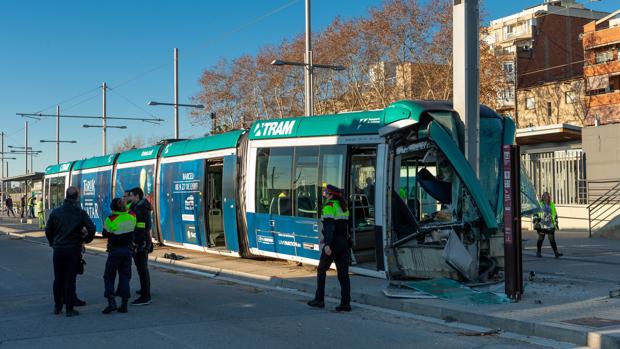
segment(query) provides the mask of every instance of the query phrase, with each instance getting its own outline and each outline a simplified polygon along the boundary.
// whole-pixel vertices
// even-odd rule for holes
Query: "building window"
[[[574,91],[566,91],[565,94],[565,103],[568,104],[573,104],[575,101],[576,96]]]
[[[507,39],[513,37],[515,33],[515,26],[513,25],[503,26],[504,38],[505,39]]]
[[[547,102],[547,117],[550,119],[552,115],[552,106],[551,102]]]
[[[514,62],[510,61],[505,61],[507,62],[503,62],[502,67],[503,71],[508,75],[512,75],[514,72]]]
[[[608,62],[613,61],[613,51],[611,50],[607,50],[605,51],[597,52],[596,55],[596,64],[599,64]]]
[[[620,75],[615,75],[617,76],[613,76],[609,77],[609,91],[612,92],[620,90]]]
[[[500,99],[505,102],[513,102],[514,100],[514,91],[512,88],[508,88],[500,91]]]
[[[526,109],[531,110],[535,108],[536,106],[535,98],[533,97],[527,97],[526,100]]]

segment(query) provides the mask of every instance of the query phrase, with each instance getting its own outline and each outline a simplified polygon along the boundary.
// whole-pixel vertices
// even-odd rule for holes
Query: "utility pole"
[[[60,143],[76,143],[78,142],[73,140],[71,141],[61,141],[60,138],[60,118],[62,117],[60,114],[60,107],[58,104],[56,107],[56,139],[55,141],[51,140],[40,140],[41,143],[56,143],[56,163],[59,164],[60,162]]]
[[[178,96],[179,96],[178,89],[178,48],[174,48],[174,138],[179,140],[179,108],[178,101],[179,103]]]
[[[0,171],[1,175],[0,178],[4,178],[4,137],[5,133],[4,132],[0,132],[0,141],[1,145],[0,154],[1,161],[0,166]]]
[[[106,155],[107,153],[107,144],[106,127],[107,129],[106,120],[106,91],[107,87],[105,82],[103,82],[102,87],[102,151],[103,151],[102,155]]]
[[[480,58],[479,39],[479,0],[453,0],[453,86],[453,107],[463,120],[465,127],[465,155],[477,175],[479,174],[479,123],[480,117],[479,94],[479,62]]]
[[[25,158],[25,172],[26,174],[29,173],[28,170],[28,121],[25,121],[25,152],[24,150]]]
[[[60,155],[59,157],[60,151],[60,107],[58,104],[56,107],[56,160],[58,165],[60,161]]]
[[[305,66],[304,70],[305,94],[305,116],[311,116],[314,114],[313,109],[313,62],[311,40],[311,25],[310,0],[305,0],[305,23],[306,27],[305,38],[305,46],[306,50],[304,60]]]

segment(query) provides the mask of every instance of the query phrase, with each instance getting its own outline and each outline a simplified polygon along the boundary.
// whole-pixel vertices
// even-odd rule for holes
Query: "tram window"
[[[267,213],[290,216],[292,213],[291,188],[292,177],[293,147],[287,147],[285,148],[258,148],[256,182],[256,209],[257,213]]]
[[[401,164],[400,173],[400,185],[398,194],[407,205],[416,218],[419,220],[419,215],[420,203],[417,195],[416,184],[416,162],[410,159],[408,160],[403,160]]]
[[[343,145],[333,145],[329,146],[320,146],[320,162],[321,186],[325,188],[328,184],[333,185],[339,188],[344,188],[344,178],[346,163],[346,154],[347,148]]]
[[[350,193],[353,221],[355,228],[369,227],[374,225],[374,210],[375,190],[376,168],[376,148],[357,148],[352,150],[350,169],[351,170]]]
[[[295,198],[295,216],[313,218],[318,218],[319,168],[319,147],[297,147],[295,150],[295,176],[293,181],[294,187],[294,191],[293,198]]]
[[[448,182],[444,182],[437,179],[437,167],[434,162],[428,162],[421,159],[412,158],[408,159],[403,159],[400,166],[400,182],[399,195],[407,205],[416,218],[421,221],[434,220],[438,219],[445,220],[449,219],[449,214],[443,209],[450,203],[451,197],[450,186]],[[440,197],[444,202],[440,201]]]
[[[45,208],[49,208],[50,188],[50,178],[45,178],[44,181],[43,191],[44,193],[44,206]]]
[[[52,209],[60,206],[64,199],[65,181],[65,177],[57,177],[51,178],[50,185],[50,209]]]

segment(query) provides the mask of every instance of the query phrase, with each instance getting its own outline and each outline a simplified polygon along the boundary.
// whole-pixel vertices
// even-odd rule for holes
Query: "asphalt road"
[[[358,307],[348,314],[330,311],[336,304],[331,304],[324,310],[312,309],[305,305],[306,297],[293,293],[236,284],[207,277],[176,272],[151,266],[153,302],[150,306],[130,307],[128,314],[101,315],[101,311],[105,306],[102,277],[105,257],[100,255],[86,255],[87,264],[86,273],[78,278],[78,295],[89,303],[80,309],[82,315],[71,318],[52,314],[53,302],[51,294],[52,274],[52,251],[48,246],[0,235],[0,348],[118,348],[122,347],[151,348],[406,348],[543,348],[518,340],[495,336],[471,336],[468,331]],[[138,285],[135,269],[132,280],[132,293]]]

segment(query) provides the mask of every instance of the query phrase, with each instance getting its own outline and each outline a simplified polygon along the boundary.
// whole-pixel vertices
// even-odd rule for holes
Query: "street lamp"
[[[160,105],[171,106],[175,107],[174,126],[174,135],[175,139],[179,139],[179,129],[178,112],[176,112],[179,106],[180,107],[186,107],[198,109],[205,109],[204,105],[200,104],[188,104],[172,103],[152,101],[148,101],[147,105],[152,106],[156,106]]]
[[[295,62],[276,59],[269,64],[276,66],[283,66],[287,65],[294,66],[300,66],[304,67],[308,66],[308,64],[300,62]],[[336,71],[342,71],[347,69],[344,66],[340,65],[314,64],[312,64],[312,68],[319,68],[330,69]]]
[[[114,126],[108,125],[104,126],[100,125],[89,125],[85,124],[84,123],[83,128],[110,128],[123,129],[127,129],[127,126],[123,125],[124,126]]]
[[[281,66],[286,65],[300,66],[304,67],[304,74],[305,112],[306,116],[311,116],[314,114],[313,107],[313,68],[322,68],[331,69],[336,71],[340,71],[346,69],[342,66],[338,66],[319,64],[313,64],[313,56],[311,38],[311,21],[310,0],[305,0],[305,46],[304,63],[294,62],[289,62],[277,59],[271,62],[271,65]]]
[[[312,79],[313,68],[330,69],[336,71],[342,71],[347,69],[341,65],[317,64],[288,61],[278,59],[274,59],[270,64],[274,66],[298,66],[303,67],[309,72],[309,79]],[[310,116],[314,114],[313,109],[313,102],[312,87],[313,85],[311,81],[310,83],[305,83],[305,115]]]

